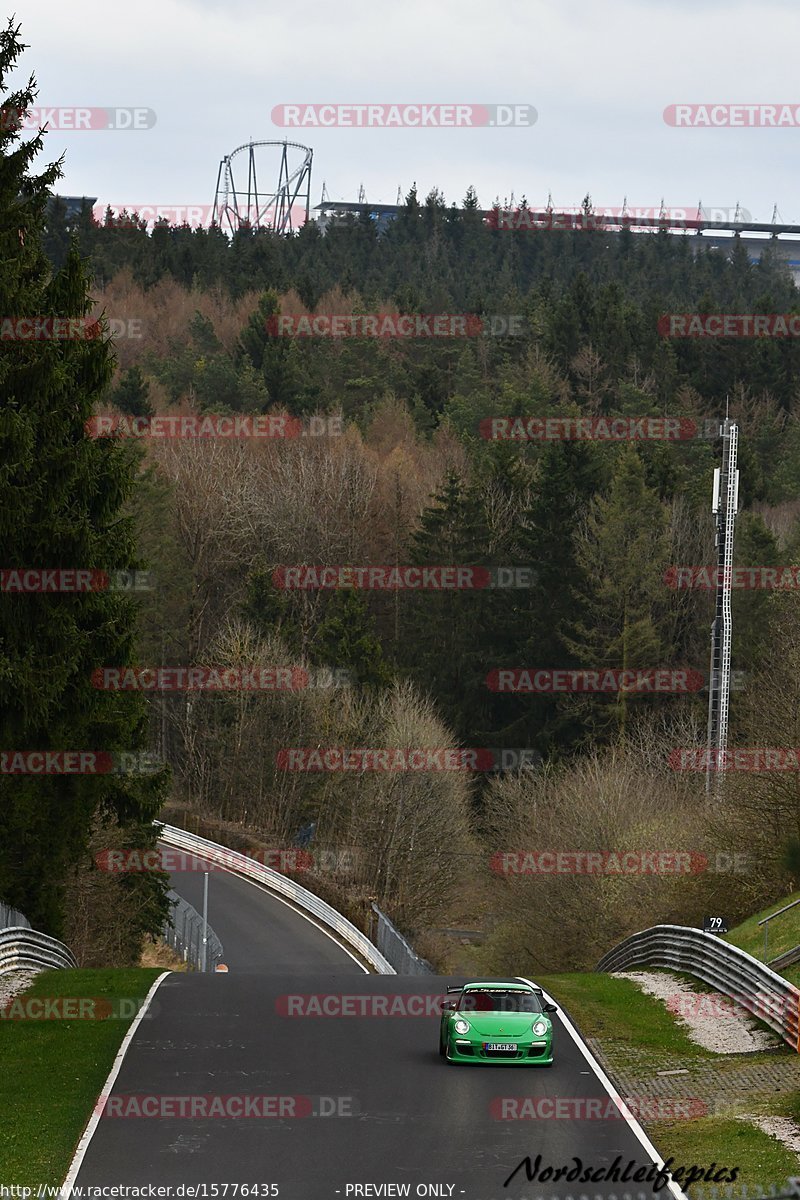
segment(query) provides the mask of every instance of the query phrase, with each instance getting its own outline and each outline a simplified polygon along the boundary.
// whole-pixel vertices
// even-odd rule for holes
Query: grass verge
[[[0,1111],[9,1114],[0,1141],[0,1181],[23,1186],[60,1185],[66,1174],[76,1146],[104,1084],[125,1033],[135,1014],[135,1006],[120,1003],[133,997],[141,1003],[160,971],[153,969],[50,970],[37,976],[25,997],[101,998],[126,1015],[99,1019],[0,1020]]]
[[[739,1167],[736,1188],[746,1184],[750,1196],[764,1195],[771,1185],[785,1186],[788,1177],[800,1174],[800,1156],[756,1125],[732,1115],[734,1110],[757,1116],[784,1116],[800,1124],[800,1063],[788,1046],[773,1051],[741,1054],[717,1054],[691,1041],[684,1024],[677,1021],[661,1001],[642,992],[632,981],[605,974],[570,974],[537,978],[592,1042],[621,1096],[647,1100],[672,1093],[676,1099],[689,1097],[703,1101],[707,1115],[684,1119],[649,1120],[642,1116],[641,1123],[665,1160],[674,1159],[674,1166]],[[679,1072],[671,1085],[667,1071]],[[721,1112],[720,1095],[725,1097],[726,1112]],[[706,991],[705,985],[697,983],[697,991]],[[694,1188],[695,1195],[702,1196],[702,1189]],[[717,1194],[724,1195],[722,1183]]]
[[[800,944],[800,904],[777,917],[768,924],[766,956],[764,949],[764,927],[758,928],[759,921],[800,898],[800,891],[787,896],[749,918],[733,929],[723,939],[744,950],[759,961],[766,962],[795,947]],[[795,964],[777,972],[796,986],[800,986],[800,964]]]

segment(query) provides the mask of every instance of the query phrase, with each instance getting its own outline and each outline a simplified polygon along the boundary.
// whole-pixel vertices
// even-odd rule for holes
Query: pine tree
[[[646,485],[644,463],[635,448],[627,444],[621,451],[607,497],[598,496],[590,506],[584,533],[578,541],[577,563],[584,575],[583,612],[564,640],[583,668],[599,670],[657,669],[665,665],[671,648],[666,645],[665,635],[668,597],[662,580],[669,558],[666,509],[654,491]],[[598,726],[624,730],[629,705],[624,692],[610,704],[599,705]]]
[[[324,616],[317,628],[312,649],[315,659],[335,671],[346,671],[354,686],[382,688],[391,683],[391,673],[385,660],[380,642],[375,635],[364,600],[354,589],[349,588],[334,593],[328,600]]]
[[[299,411],[300,379],[299,354],[294,338],[277,336],[270,332],[271,326],[269,322],[280,314],[279,300],[276,292],[269,290],[261,296],[257,309],[250,318],[239,338],[239,363],[249,361],[262,377],[269,403],[286,409],[293,414]]]
[[[401,642],[397,649],[398,661],[424,691],[436,698],[448,723],[461,736],[478,727],[485,727],[485,713],[488,701],[483,682],[487,671],[482,643],[481,595],[471,591],[443,589],[410,592],[401,597]],[[481,513],[474,493],[460,476],[451,471],[442,488],[422,514],[412,543],[410,559],[414,563],[447,567],[479,564],[484,561],[485,541],[481,536]]]
[[[137,459],[116,440],[92,440],[84,427],[110,379],[113,365],[109,343],[100,337],[90,340],[0,339],[0,524],[5,566],[24,568],[94,568],[111,572],[137,565],[131,521],[122,513],[135,485]],[[134,657],[135,601],[111,590],[61,594],[0,594],[0,746],[5,750],[32,750],[134,752],[146,748],[147,710],[141,693],[103,691],[93,687],[92,674],[97,668],[130,664]],[[141,842],[153,844],[152,825],[166,787],[163,775],[101,774],[1,774],[0,779],[0,897],[24,911],[33,925],[57,935],[62,926],[61,898],[65,884],[84,854],[90,828],[98,818],[124,826]],[[62,270],[52,277],[42,244],[49,189],[62,172],[58,163],[33,176],[29,169],[42,147],[41,134],[25,142],[12,122],[2,121],[0,135],[0,312],[18,317],[84,318],[91,308],[82,261],[72,247]],[[18,28],[11,22],[0,33],[0,113],[31,108],[36,95],[34,79],[18,91],[8,91],[8,78],[23,50]],[[129,883],[142,899],[142,931],[158,929],[165,911],[159,879],[148,873]]]
[[[148,397],[150,386],[139,366],[133,366],[124,372],[119,382],[111,394],[112,403],[126,414],[137,417],[147,417],[153,415],[153,409]]]

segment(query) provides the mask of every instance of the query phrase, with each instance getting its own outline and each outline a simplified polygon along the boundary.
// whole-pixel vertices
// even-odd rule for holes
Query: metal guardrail
[[[642,964],[664,967],[691,974],[727,995],[782,1036],[787,1043],[800,1052],[800,991],[777,973],[742,950],[698,929],[671,925],[659,925],[632,935],[604,955],[597,966],[596,971],[611,972]]]
[[[163,938],[170,946],[197,970],[203,970],[203,920],[201,914],[187,901],[172,889],[167,893],[171,906],[171,914],[162,933]],[[220,940],[209,924],[206,928],[206,971],[214,971],[217,965],[223,961],[223,948]]]
[[[374,935],[375,942],[379,950],[388,960],[398,974],[409,975],[422,975],[434,973],[431,964],[417,954],[384,913],[373,903],[371,907],[376,917]]]
[[[8,972],[23,970],[37,972],[50,969],[65,969],[77,967],[77,963],[71,951],[62,943],[56,939],[27,927],[17,926],[0,930],[0,975]]]
[[[30,929],[30,923],[24,914],[0,901],[0,930],[5,929],[10,927]]]
[[[243,854],[176,827],[164,825],[158,838],[168,845],[189,851],[208,861],[259,883],[315,917],[322,924],[337,934],[340,940],[354,950],[379,974],[397,974],[396,970],[365,934],[330,905],[310,891],[274,870]]]
[[[764,927],[764,961],[768,961],[768,940],[769,922],[780,916],[800,904],[800,900],[796,900],[779,909],[775,912],[760,920],[757,924]]]
[[[794,964],[800,961],[800,944],[770,960],[767,965],[775,970],[779,972],[785,968]]]

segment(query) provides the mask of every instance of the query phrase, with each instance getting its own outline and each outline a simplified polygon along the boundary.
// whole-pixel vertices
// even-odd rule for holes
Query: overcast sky
[[[41,106],[128,106],[155,110],[156,124],[148,130],[53,130],[45,141],[48,161],[66,151],[62,194],[95,196],[114,205],[211,204],[221,157],[246,141],[291,139],[313,148],[312,205],[319,201],[323,180],[332,199],[355,199],[362,183],[371,201],[392,202],[416,180],[421,197],[437,186],[449,201],[459,201],[472,183],[483,206],[514,194],[543,205],[551,191],[556,206],[577,206],[588,191],[598,207],[621,205],[686,207],[743,205],[756,219],[770,220],[775,202],[784,221],[800,222],[799,128],[676,128],[665,123],[664,108],[674,103],[776,103],[800,108],[800,6],[796,0],[754,0],[750,4],[713,0],[645,0],[599,4],[581,0],[409,0],[401,4],[359,0],[316,0],[279,4],[266,0],[138,0],[136,4],[70,5],[61,0],[17,0],[15,9],[28,49],[21,68],[37,76]],[[530,128],[311,128],[284,130],[272,122],[275,105],[337,103],[528,104],[539,116]],[[264,152],[261,180],[278,166]]]

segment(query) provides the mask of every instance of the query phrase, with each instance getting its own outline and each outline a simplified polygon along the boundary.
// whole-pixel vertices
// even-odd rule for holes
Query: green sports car
[[[493,1063],[505,1062],[517,1064],[550,1066],[553,1062],[552,1045],[552,1022],[547,1014],[556,1011],[556,1005],[545,1003],[542,990],[525,981],[475,982],[447,988],[448,995],[458,993],[457,1000],[445,1000],[441,1019],[439,1053],[450,1062]]]

